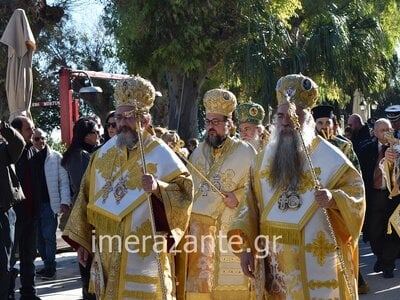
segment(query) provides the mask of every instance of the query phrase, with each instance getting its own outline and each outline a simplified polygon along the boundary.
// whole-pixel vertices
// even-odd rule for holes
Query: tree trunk
[[[155,126],[168,127],[168,109],[169,103],[168,94],[167,90],[163,91],[160,90],[162,89],[156,89],[162,93],[162,97],[156,97],[154,104],[150,112],[151,112],[152,116],[153,116],[152,123]]]
[[[171,72],[167,74],[169,98],[169,119],[168,128],[172,130],[177,130],[178,133],[182,140],[186,141],[191,138],[199,136],[198,127],[198,101],[200,89],[203,81],[204,76],[199,75],[195,76],[192,75],[188,77],[177,73],[178,72]]]

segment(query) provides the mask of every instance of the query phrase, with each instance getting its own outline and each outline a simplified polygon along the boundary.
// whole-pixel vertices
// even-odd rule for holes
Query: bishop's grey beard
[[[303,169],[306,158],[299,135],[298,134],[295,129],[288,127],[286,128],[281,128],[277,129],[276,142],[272,157],[270,180],[270,182],[273,188],[282,187],[292,190],[297,190],[300,182],[300,179],[303,173]]]
[[[254,138],[250,139],[242,139],[244,140],[248,143],[252,145],[255,150],[258,151],[260,150],[261,142],[259,135],[257,134]]]
[[[116,146],[120,149],[124,149],[124,147],[128,147],[126,148],[131,149],[137,144],[138,140],[138,136],[137,132],[129,128],[125,127],[120,129],[119,128],[117,135]]]
[[[217,148],[222,145],[224,141],[225,141],[227,136],[222,136],[215,134],[216,135],[211,135],[211,137],[208,133],[205,139],[205,142],[210,146],[214,148]]]

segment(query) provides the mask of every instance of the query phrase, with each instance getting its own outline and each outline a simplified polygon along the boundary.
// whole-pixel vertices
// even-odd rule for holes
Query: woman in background
[[[60,164],[67,170],[69,176],[72,194],[72,205],[74,205],[79,192],[81,180],[89,162],[91,154],[98,146],[100,137],[96,122],[89,118],[80,118],[74,125],[72,142],[64,154]],[[80,264],[79,265],[82,283],[82,294],[84,300],[95,300],[95,295],[88,292],[90,277],[90,273],[91,261],[88,261],[86,268]],[[63,230],[68,219],[68,215],[60,220],[60,229]],[[65,214],[61,215],[64,217]]]
[[[107,116],[106,118],[105,125],[105,129],[103,137],[104,141],[104,143],[108,141],[110,138],[114,137],[117,133],[115,114],[115,111],[110,111]]]

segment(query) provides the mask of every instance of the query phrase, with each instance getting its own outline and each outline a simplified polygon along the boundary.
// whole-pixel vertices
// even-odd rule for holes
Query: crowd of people
[[[371,128],[357,113],[349,116],[347,130],[343,134],[331,105],[317,105],[319,97],[317,84],[309,77],[299,74],[291,74],[281,78],[276,85],[277,107],[272,124],[264,124],[265,112],[261,105],[250,101],[238,104],[236,96],[226,89],[211,89],[204,94],[205,120],[204,140],[193,138],[184,142],[175,130],[152,125],[150,110],[154,103],[156,92],[151,82],[139,76],[120,80],[115,89],[116,109],[106,116],[103,136],[94,117],[82,117],[74,124],[72,141],[63,155],[52,149],[47,142],[46,133],[25,116],[18,116],[9,124],[0,121],[0,166],[2,194],[0,201],[0,281],[7,289],[0,288],[0,299],[15,299],[15,281],[19,273],[21,299],[40,299],[35,288],[35,276],[53,280],[57,275],[56,252],[56,230],[60,227],[64,238],[77,252],[84,299],[357,299],[359,293],[368,293],[368,286],[359,270],[358,244],[361,235],[364,242],[369,242],[376,259],[373,272],[382,272],[383,278],[392,278],[396,260],[400,254],[400,105],[392,105],[385,110],[386,118],[376,119]],[[38,254],[43,261],[43,269],[35,270],[34,260]],[[17,256],[20,261],[19,270],[15,267]]]

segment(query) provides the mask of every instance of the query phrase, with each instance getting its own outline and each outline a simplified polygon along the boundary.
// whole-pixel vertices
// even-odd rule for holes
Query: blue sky
[[[70,12],[72,16],[73,22],[75,28],[80,31],[87,32],[94,31],[100,15],[101,15],[103,7],[99,2],[99,0],[75,0],[73,5],[71,5]],[[61,1],[53,0],[48,0],[47,2],[48,6]]]
[[[71,13],[74,26],[78,31],[87,32],[96,31],[96,27],[99,18],[102,12],[102,5],[98,1],[94,0],[75,0],[72,8],[70,12]],[[54,130],[51,134],[52,139],[57,142],[61,140],[61,130]],[[54,0],[48,0],[47,3],[49,6],[60,1]]]

